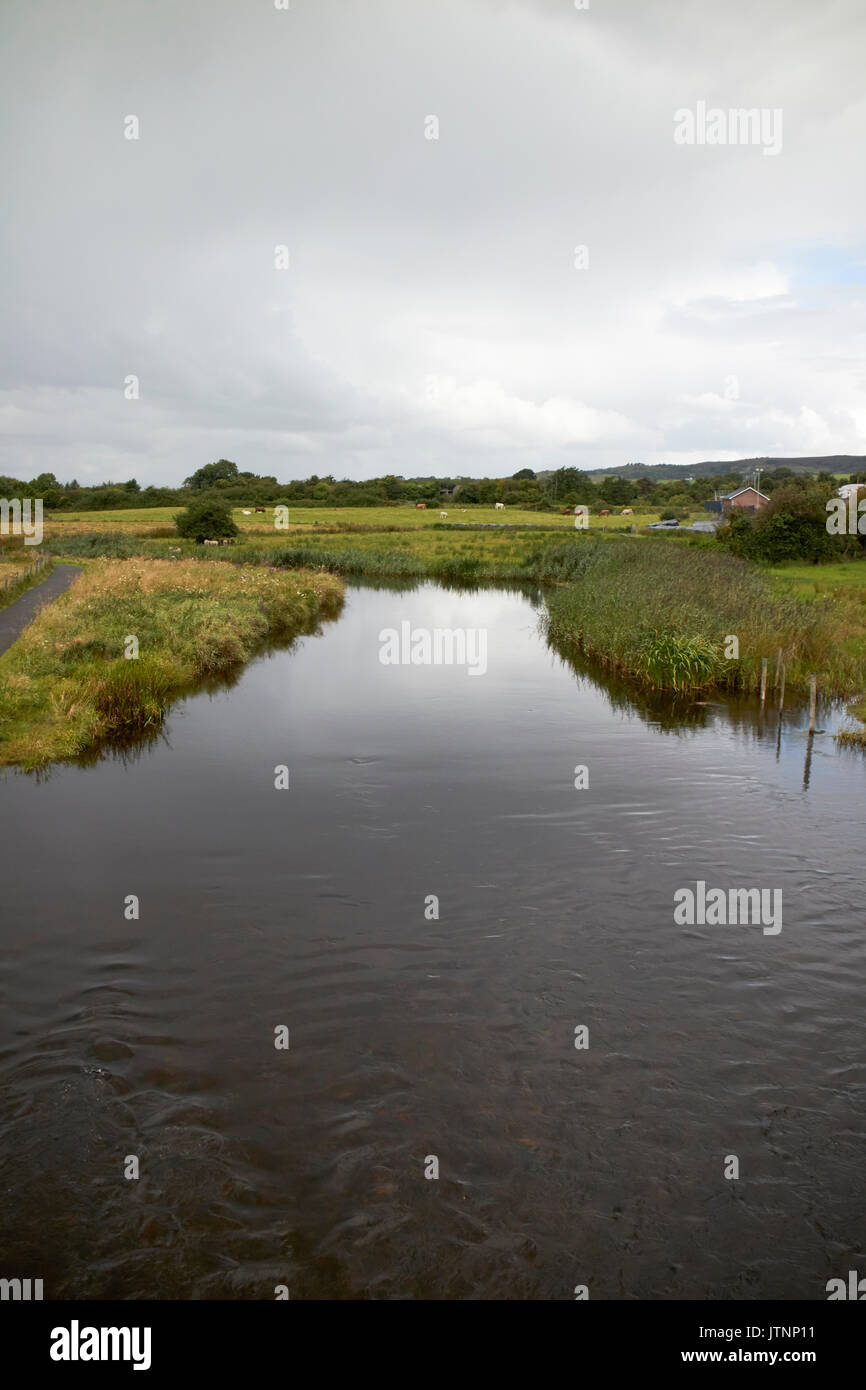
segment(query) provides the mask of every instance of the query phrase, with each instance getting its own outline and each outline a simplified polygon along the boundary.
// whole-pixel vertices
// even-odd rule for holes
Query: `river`
[[[268,651],[230,684],[179,702],[156,741],[39,778],[9,773],[1,783],[4,907],[0,955],[0,1275],[43,1278],[46,1298],[272,1299],[278,1285],[296,1299],[572,1299],[577,1285],[604,1299],[826,1298],[825,1282],[863,1264],[866,1241],[863,857],[866,763],[819,732],[809,749],[801,712],[762,716],[751,700],[655,709],[562,659],[539,634],[537,600],[520,590],[451,591],[425,583],[412,589],[350,586],[343,616],[288,649]],[[782,890],[783,926],[676,924],[673,895],[697,884]],[[486,666],[382,664],[380,632],[402,625],[486,633]]]

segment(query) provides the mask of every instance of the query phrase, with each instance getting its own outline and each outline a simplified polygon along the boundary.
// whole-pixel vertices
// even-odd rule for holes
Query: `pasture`
[[[499,510],[491,506],[444,503],[417,510],[413,505],[366,507],[305,507],[289,505],[289,532],[313,531],[317,529],[349,527],[376,530],[416,530],[441,525],[529,526],[567,531],[574,529],[574,517],[557,512],[533,511],[509,507]],[[114,531],[142,535],[173,527],[175,516],[184,509],[179,504],[166,507],[97,511],[56,511],[45,514],[45,534],[53,535],[87,531]],[[641,527],[658,518],[658,510],[639,512],[624,517],[618,507],[603,517],[597,508],[590,511],[587,529],[628,530],[631,525]],[[275,533],[274,506],[269,506],[264,513],[237,507],[232,509],[233,519],[242,532],[262,536]],[[285,538],[287,531],[282,528],[276,535]],[[447,511],[447,523],[443,523],[440,514]]]

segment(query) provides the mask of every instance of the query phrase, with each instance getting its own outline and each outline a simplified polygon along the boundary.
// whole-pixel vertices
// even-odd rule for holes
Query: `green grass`
[[[453,528],[455,524],[537,526],[567,531],[575,529],[573,515],[508,507],[500,512],[495,507],[472,504],[464,507],[446,502],[442,507],[429,505],[426,510],[416,510],[414,506],[345,508],[289,506],[289,530],[276,533],[281,542],[299,531],[338,527],[360,527],[381,531],[390,527],[411,531],[439,525],[441,510],[448,513],[448,525]],[[156,529],[173,528],[174,519],[183,509],[181,504],[166,507],[95,511],[53,511],[46,516],[46,533],[53,537],[83,529],[93,531],[115,531],[145,534]],[[639,527],[658,519],[658,509],[629,516],[621,516],[615,507],[609,516],[601,517],[598,508],[592,508],[589,518],[589,529],[599,528],[628,530],[632,524]],[[263,534],[275,532],[274,510],[271,505],[264,513],[245,515],[243,508],[232,508],[232,517],[243,533]]]
[[[102,537],[68,534],[50,543],[60,552],[77,555],[141,553],[167,557],[174,551],[205,566],[217,558],[237,566],[319,569],[346,576],[433,579],[449,585],[519,580],[547,586],[549,632],[557,644],[581,651],[614,672],[649,689],[685,693],[716,688],[749,691],[758,687],[762,657],[774,661],[781,646],[789,691],[805,690],[811,670],[818,672],[821,694],[851,695],[866,689],[866,562],[764,570],[723,550],[712,536],[659,532],[630,537],[622,527],[608,532],[577,531],[569,520],[536,515],[533,527],[463,529],[429,520],[397,530],[393,521],[404,509],[354,509],[349,523],[335,517],[289,533],[249,533],[238,538],[238,545],[216,551],[163,537],[111,533]],[[388,520],[378,530],[359,523],[356,516],[377,510]],[[738,659],[723,655],[728,637],[739,641]]]
[[[791,564],[773,567],[770,571],[779,588],[807,597],[844,593],[862,597],[866,602],[866,560],[850,560],[842,562],[821,565],[807,564],[797,565]]]
[[[805,690],[810,672],[817,671],[822,695],[842,695],[862,687],[866,673],[866,632],[851,633],[848,606],[831,601],[805,602],[793,594],[780,592],[769,574],[723,551],[648,544],[603,545],[589,539],[579,567],[572,566],[573,582],[547,595],[549,633],[555,643],[581,651],[613,672],[626,674],[656,691],[699,691],[713,688],[748,691],[759,689],[762,657],[772,661],[781,647],[789,690]],[[737,637],[740,652],[735,660],[724,656],[730,637]]]
[[[0,661],[0,762],[30,769],[92,753],[107,740],[158,729],[172,701],[208,679],[233,673],[267,641],[289,639],[339,611],[344,589],[332,575],[180,561],[138,559],[85,561],[84,574],[70,590],[42,611]],[[125,656],[129,635],[138,638],[138,658]]]

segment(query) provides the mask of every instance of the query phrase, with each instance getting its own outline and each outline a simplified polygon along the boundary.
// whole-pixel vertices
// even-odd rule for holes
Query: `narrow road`
[[[5,608],[0,611],[0,655],[4,654],[32,621],[43,606],[59,597],[81,574],[81,568],[71,565],[56,565],[49,576]]]

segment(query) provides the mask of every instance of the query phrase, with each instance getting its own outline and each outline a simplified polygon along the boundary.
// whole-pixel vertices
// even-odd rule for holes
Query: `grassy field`
[[[287,532],[242,533],[233,546],[216,551],[206,550],[192,542],[179,542],[177,537],[107,531],[82,534],[68,532],[51,538],[56,553],[76,559],[103,553],[119,557],[136,553],[167,557],[178,549],[182,555],[207,560],[213,554],[240,563],[319,565],[336,573],[401,577],[430,577],[444,580],[495,579],[536,580],[545,575],[544,557],[550,544],[575,546],[593,534],[570,526],[499,527],[466,529],[439,522],[416,527],[376,529],[347,525],[338,519],[329,523]],[[621,543],[628,538],[626,528],[595,533],[606,543]],[[706,542],[706,538],[675,536],[670,532],[659,542],[677,545]]]
[[[840,594],[854,598],[860,598],[866,603],[866,561],[854,560],[817,566],[812,564],[776,566],[770,571],[780,589],[808,598]]]
[[[157,731],[171,702],[206,679],[235,672],[267,640],[287,640],[340,610],[344,586],[333,575],[177,560],[136,559],[87,561],[82,578],[54,604],[46,606],[0,661],[0,763],[35,768],[95,751],[108,738]],[[138,658],[126,658],[127,638],[137,638]]]
[[[276,533],[281,539],[296,532],[343,525],[381,531],[391,527],[402,529],[428,528],[439,524],[441,510],[448,512],[448,523],[527,525],[574,530],[574,516],[551,512],[528,511],[509,507],[500,512],[491,506],[472,505],[464,507],[447,504],[442,508],[430,506],[425,510],[416,510],[413,506],[350,508],[289,508],[289,528]],[[178,506],[104,511],[54,512],[47,515],[44,525],[47,536],[74,531],[119,531],[142,535],[173,526],[174,517],[183,509]],[[628,530],[630,525],[643,526],[658,519],[658,510],[622,517],[620,508],[603,518],[595,508],[589,515],[589,528],[600,527]],[[273,507],[262,513],[246,515],[243,508],[234,508],[231,515],[242,532],[258,535],[273,534],[275,530]]]

